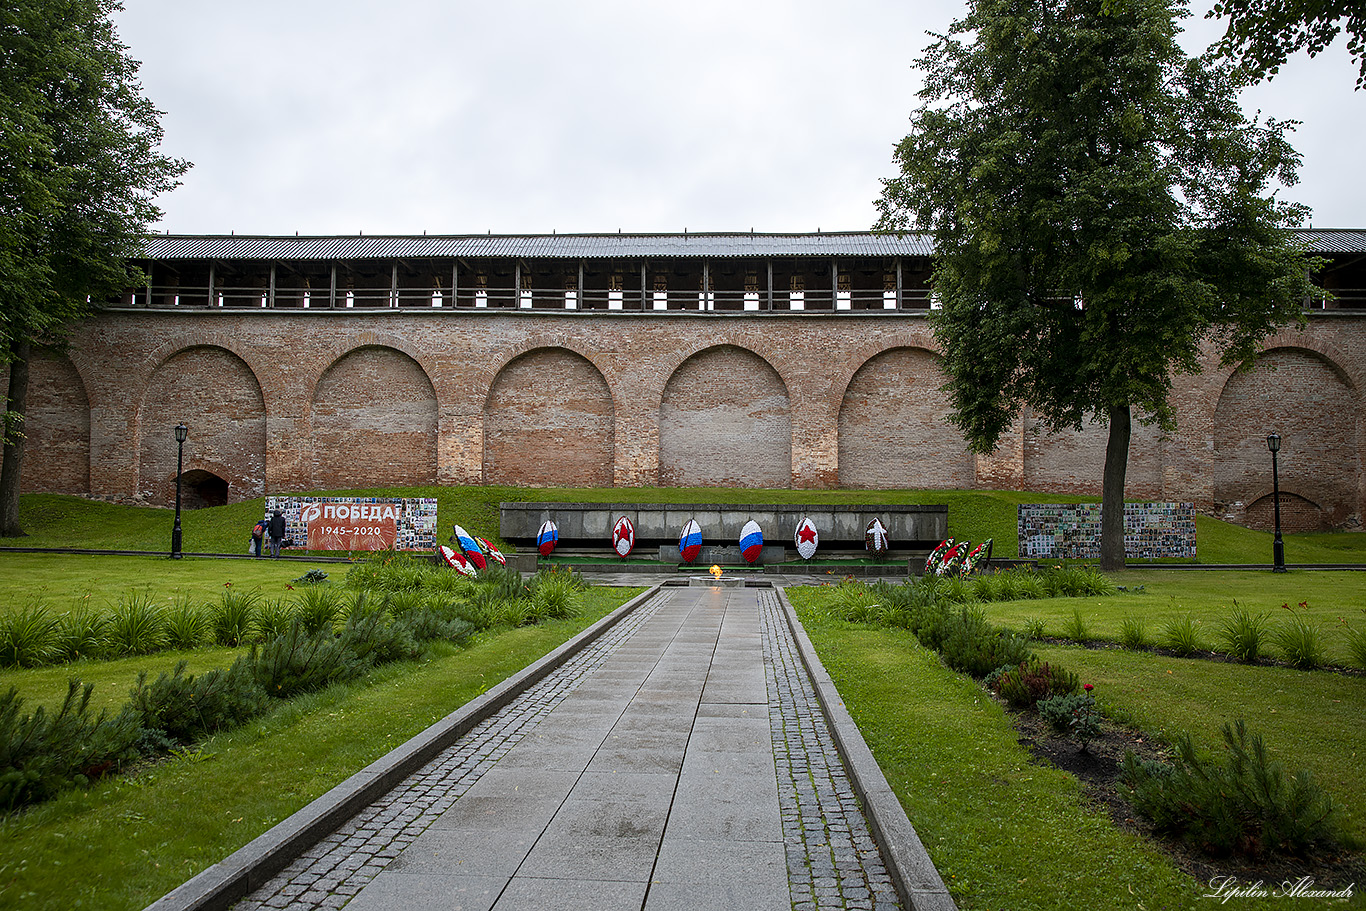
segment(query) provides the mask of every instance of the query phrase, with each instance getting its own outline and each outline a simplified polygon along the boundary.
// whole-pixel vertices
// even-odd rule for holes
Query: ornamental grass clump
[[[313,586],[303,591],[296,601],[294,616],[308,634],[332,633],[335,622],[341,611],[342,595],[340,590],[331,586]]]
[[[284,634],[293,622],[295,610],[293,602],[283,599],[271,599],[263,602],[255,616],[256,635],[264,642]]]
[[[998,572],[987,572],[976,576],[972,581],[972,594],[975,599],[984,603],[1008,600],[1002,596],[1002,574]]]
[[[255,639],[255,620],[261,598],[259,591],[238,591],[228,587],[223,592],[220,602],[211,613],[213,639],[217,645],[235,647],[247,644]]]
[[[1230,615],[1224,620],[1219,633],[1219,640],[1229,655],[1242,663],[1255,663],[1260,656],[1269,632],[1268,614],[1252,615],[1235,601]]]
[[[1163,627],[1162,644],[1178,657],[1186,657],[1204,649],[1205,645],[1199,631],[1200,623],[1188,613],[1182,617],[1169,620]]]
[[[1303,770],[1288,778],[1280,764],[1271,760],[1260,735],[1248,735],[1243,720],[1223,726],[1225,754],[1222,762],[1204,760],[1198,755],[1190,735],[1182,734],[1175,739],[1176,756],[1171,764],[1140,759],[1130,752],[1123,761],[1121,779],[1130,790],[1133,807],[1152,820],[1157,832],[1177,836],[1208,853],[1221,856],[1238,853],[1258,859],[1272,853],[1307,857],[1337,844],[1336,812],[1331,798]]]
[[[57,633],[59,654],[57,660],[64,662],[104,657],[109,651],[109,615],[82,600],[66,614],[58,619]]]
[[[578,584],[569,574],[553,572],[542,572],[534,576],[529,587],[529,596],[519,600],[530,600],[534,614],[540,618],[559,619],[567,619],[576,616],[581,608],[582,598]]]
[[[1072,615],[1064,624],[1061,631],[1062,638],[1081,643],[1089,641],[1092,637],[1089,627],[1083,617],[1079,608],[1074,607]]]
[[[1145,622],[1140,618],[1126,616],[1121,620],[1119,632],[1119,642],[1124,648],[1132,650],[1140,650],[1147,649],[1151,644],[1147,634]]]
[[[165,612],[165,624],[168,647],[180,650],[189,650],[197,648],[210,639],[213,630],[212,619],[206,609],[186,596],[182,595],[174,599]]]
[[[1351,661],[1356,667],[1366,670],[1366,627],[1360,628],[1345,625],[1344,632]]]
[[[853,580],[846,580],[836,586],[833,597],[829,603],[829,613],[835,618],[846,622],[871,623],[876,621],[880,607],[880,601],[877,594],[861,583]]]
[[[149,591],[130,591],[121,598],[110,614],[108,632],[109,653],[115,656],[123,656],[149,654],[165,648],[168,642],[165,612]]]
[[[1300,615],[1292,615],[1273,633],[1273,640],[1282,653],[1286,661],[1293,667],[1304,670],[1312,670],[1327,664],[1321,626]]]
[[[54,662],[61,655],[58,620],[52,616],[43,605],[35,603],[27,606],[16,612],[0,616],[0,666],[32,667]]]

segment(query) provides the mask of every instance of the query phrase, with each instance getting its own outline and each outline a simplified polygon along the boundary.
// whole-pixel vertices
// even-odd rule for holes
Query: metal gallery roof
[[[932,256],[934,246],[929,234],[854,232],[780,234],[760,233],[691,233],[675,234],[425,235],[326,236],[149,235],[145,248],[145,258],[153,260],[198,259],[225,260],[326,260],[456,258],[583,259],[826,257]],[[1300,229],[1295,232],[1311,255],[1366,254],[1366,229]]]
[[[156,260],[183,259],[216,259],[337,260],[408,258],[519,258],[523,259],[718,258],[870,256],[930,256],[930,238],[917,234],[898,235],[866,232],[787,234],[743,233],[617,234],[354,236],[227,236],[151,235],[146,242],[146,258]]]

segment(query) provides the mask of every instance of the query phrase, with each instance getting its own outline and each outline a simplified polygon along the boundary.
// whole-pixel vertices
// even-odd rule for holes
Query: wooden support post
[[[766,260],[767,274],[767,310],[772,311],[774,298],[773,291],[773,267],[771,259]]]
[[[208,298],[207,305],[211,307],[215,306],[214,294],[215,278],[215,264],[211,261],[209,265],[208,292]]]
[[[397,308],[399,303],[398,276],[398,266],[396,261],[392,268],[391,281],[390,308]]]
[[[329,294],[329,308],[336,308],[337,271],[337,267],[335,262],[331,264],[331,270]]]
[[[267,307],[272,309],[275,307],[276,295],[276,264],[272,262],[270,273],[268,294],[266,304]]]
[[[450,306],[453,308],[458,306],[458,276],[459,272],[458,259],[452,263],[452,279],[450,297]]]
[[[895,302],[897,310],[904,309],[903,282],[903,278],[902,261],[900,257],[896,257],[896,298]]]

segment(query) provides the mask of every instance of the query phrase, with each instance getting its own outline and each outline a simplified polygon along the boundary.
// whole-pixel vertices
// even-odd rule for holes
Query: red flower
[[[1083,684],[1083,689],[1088,693],[1092,691],[1093,685],[1089,683]]]

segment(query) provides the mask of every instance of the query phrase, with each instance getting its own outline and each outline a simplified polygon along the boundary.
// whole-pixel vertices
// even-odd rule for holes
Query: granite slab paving
[[[652,911],[743,908],[764,911],[900,908],[893,883],[858,804],[773,589],[691,587],[664,589],[598,640],[309,851],[235,907],[240,911],[274,908],[374,911],[573,909]]]

